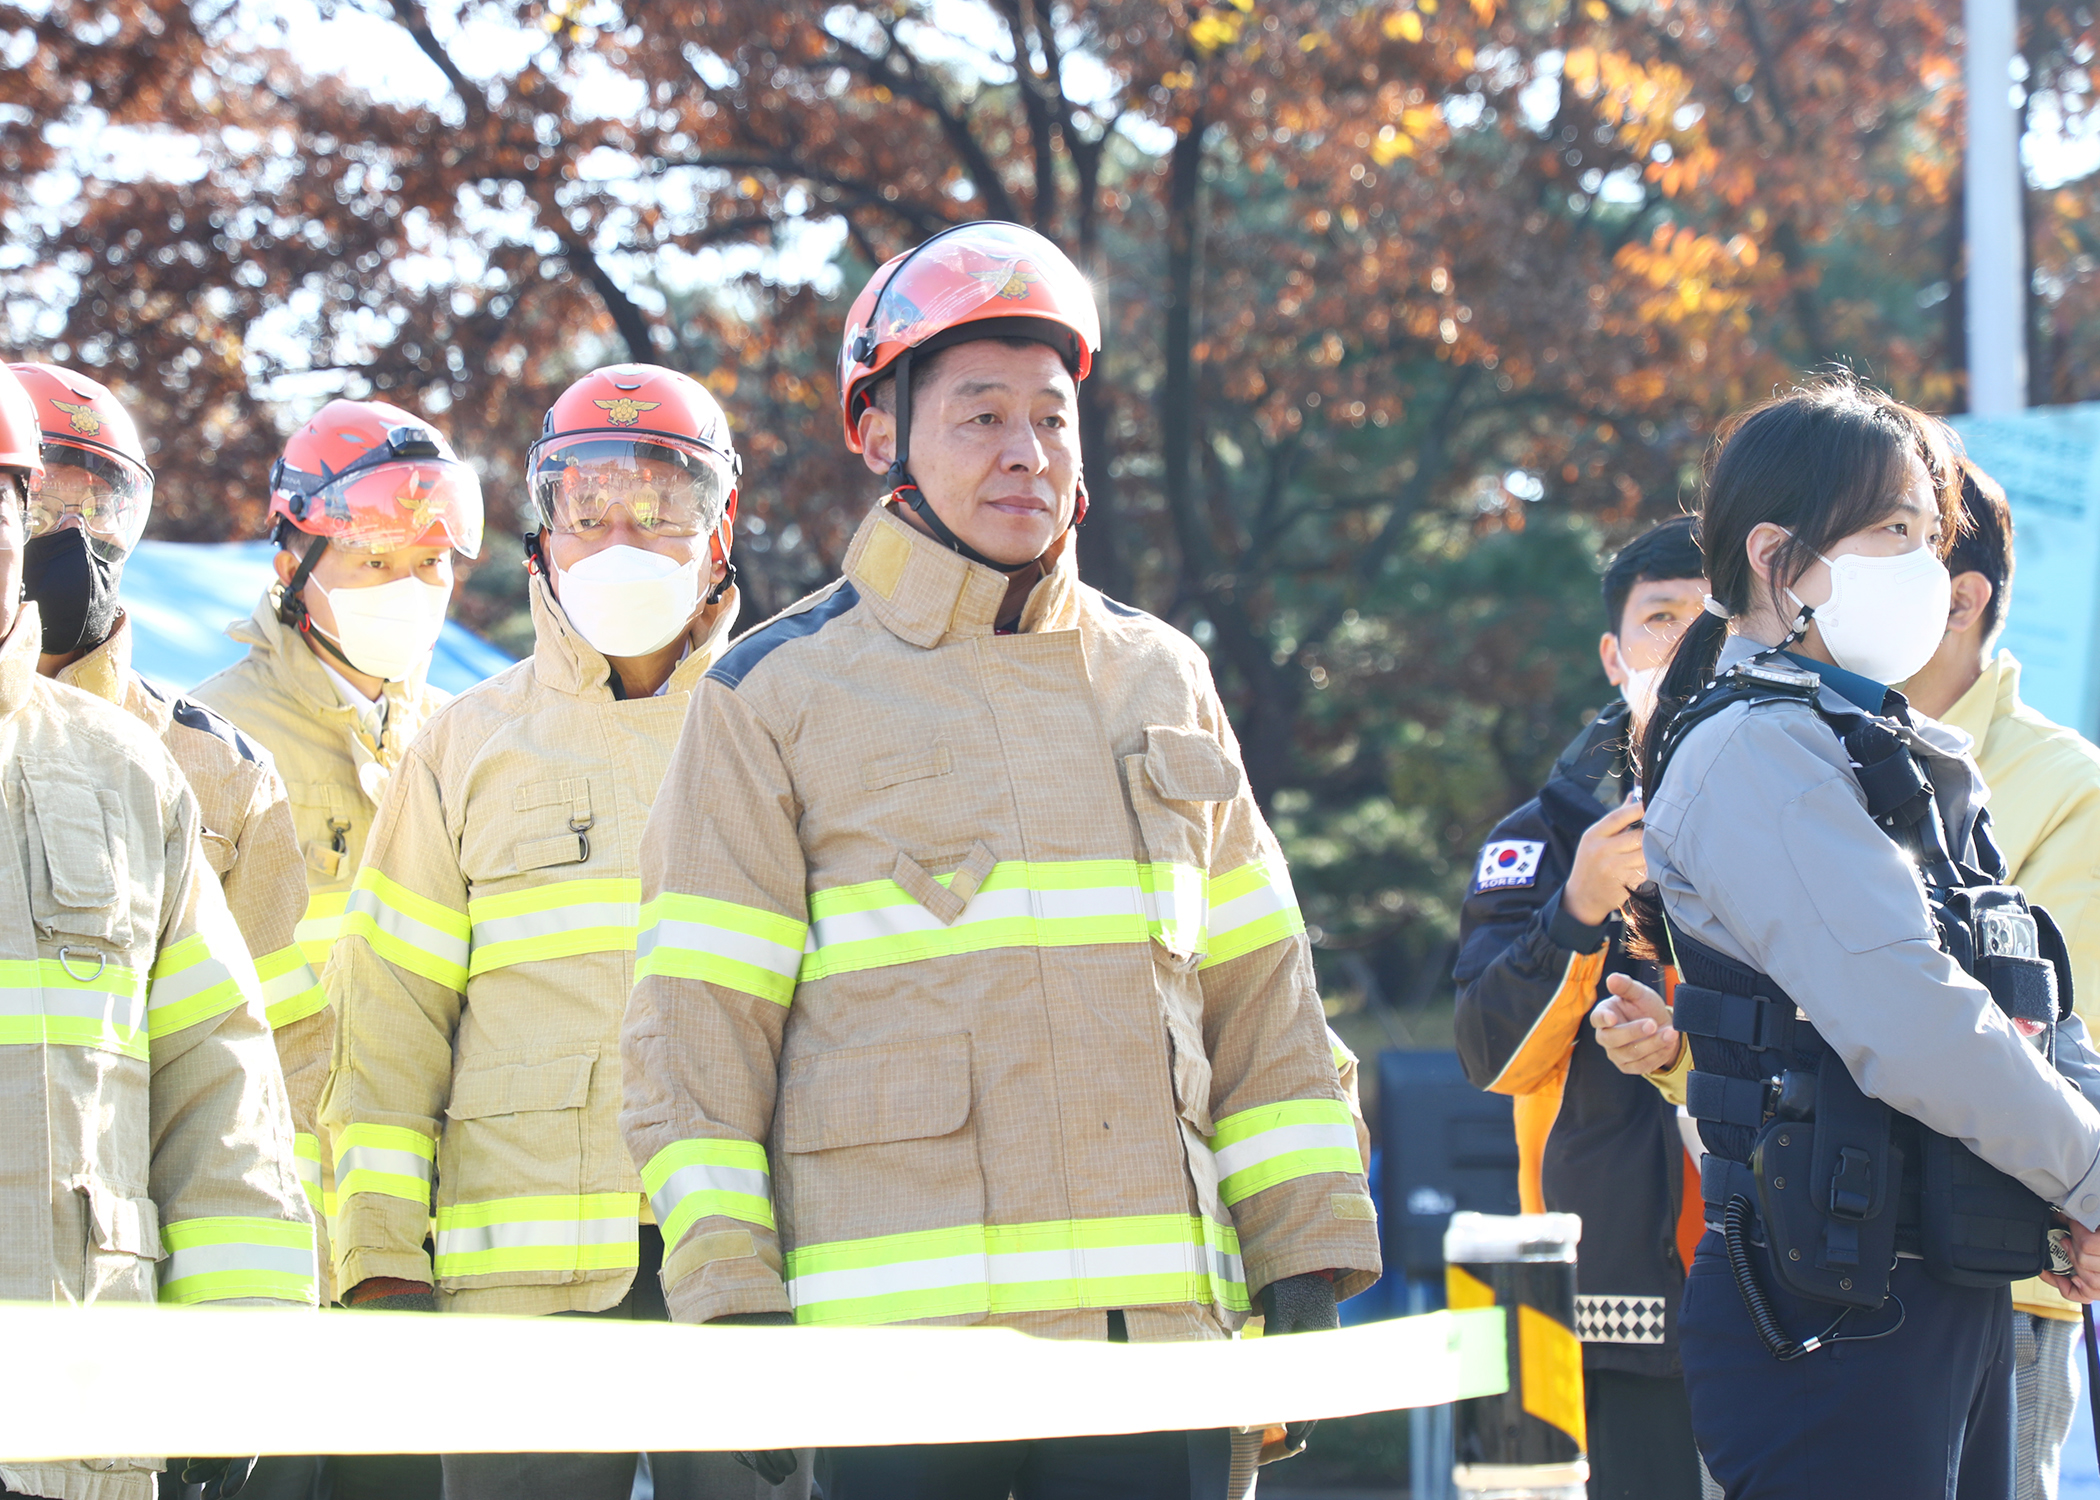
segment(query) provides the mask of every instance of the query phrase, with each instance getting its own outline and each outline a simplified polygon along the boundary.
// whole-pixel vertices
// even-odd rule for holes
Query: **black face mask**
[[[72,526],[28,540],[22,551],[25,596],[38,604],[42,623],[42,654],[66,655],[101,644],[113,630],[118,610],[118,582],[122,568],[121,558],[111,559],[90,546],[84,530]]]

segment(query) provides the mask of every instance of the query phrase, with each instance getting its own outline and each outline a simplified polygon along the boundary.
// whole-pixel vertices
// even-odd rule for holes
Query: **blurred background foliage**
[[[1609,691],[1594,663],[1599,558],[1689,500],[1717,421],[1807,370],[1843,360],[1937,411],[1962,406],[1960,8],[1937,0],[374,0],[259,7],[245,0],[0,0],[0,279],[10,353],[77,366],[111,382],[139,415],[161,477],[153,535],[209,541],[256,534],[280,436],[330,394],[379,395],[427,413],[483,468],[495,514],[459,611],[511,650],[529,649],[515,532],[523,452],[554,393],[596,362],[647,358],[698,374],[729,406],[747,462],[739,550],[751,623],[830,575],[874,488],[839,443],[833,365],[846,300],[874,265],[948,223],[992,214],[1054,235],[1097,281],[1109,337],[1081,413],[1093,509],[1080,554],[1093,582],[1188,629],[1212,655],[1258,790],[1290,852],[1332,1010],[1357,1044],[1447,1042],[1451,940],[1475,848]],[[2092,8],[2023,0],[2034,400],[2100,396]]]

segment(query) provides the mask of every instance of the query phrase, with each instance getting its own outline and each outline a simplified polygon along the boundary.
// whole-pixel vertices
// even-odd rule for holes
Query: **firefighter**
[[[642,833],[695,684],[722,654],[738,607],[729,557],[740,467],[724,411],[696,379],[658,366],[625,364],[594,371],[561,394],[529,456],[532,657],[456,698],[428,722],[389,782],[326,979],[341,1029],[322,1114],[337,1160],[337,1277],[351,1305],[466,1313],[662,1318],[661,1241],[619,1134],[619,1023],[632,985]],[[635,1454],[446,1455],[447,1500],[532,1496],[625,1498],[635,1478]],[[758,1479],[724,1455],[650,1455],[658,1496],[753,1495]],[[434,1208],[434,1256],[424,1247]]]
[[[1054,244],[1017,225],[978,221],[947,231],[879,269],[850,311],[839,370],[847,441],[885,485],[846,553],[844,576],[742,638],[701,681],[645,843],[637,984],[622,1040],[626,1136],[664,1234],[666,1295],[679,1321],[1002,1324],[1053,1337],[1140,1341],[1226,1338],[1260,1308],[1271,1334],[1336,1326],[1336,1301],[1371,1284],[1381,1263],[1358,1143],[1327,1041],[1307,940],[1280,851],[1255,804],[1203,653],[1184,635],[1080,582],[1073,529],[1084,512],[1075,398],[1100,343],[1089,287]],[[967,1497],[1115,1492],[1132,1496],[1225,1492],[1228,1434],[1179,1432],[1007,1444],[831,1450],[817,1476],[830,1500],[913,1493]]]
[[[31,1302],[234,1302],[311,1307],[315,1299],[313,1222],[294,1166],[291,1115],[255,972],[206,855],[196,797],[156,733],[122,708],[39,675],[45,633],[38,603],[18,598],[30,555],[32,488],[52,471],[38,456],[39,422],[28,393],[12,372],[0,369],[0,823],[16,856],[0,863],[0,992],[0,1083],[10,1103],[0,1253],[0,1297]],[[0,1465],[0,1486],[17,1495],[152,1500],[159,1460],[125,1459]],[[61,475],[56,489],[84,525],[100,523],[100,493]]]
[[[424,678],[451,593],[454,550],[470,558],[479,552],[483,511],[478,478],[436,430],[399,407],[379,402],[331,401],[293,435],[272,471],[269,504],[277,575],[249,619],[228,631],[251,648],[245,657],[192,692],[267,748],[288,785],[301,882],[298,945],[314,973],[323,972],[386,779],[419,728],[447,697]],[[326,1460],[335,1500],[437,1500],[441,1466],[433,1455],[363,1455]],[[321,1132],[300,1140],[301,1173],[323,1231],[324,1277],[328,1275],[327,1223],[334,1206],[332,1155]],[[254,1481],[276,1492],[293,1483],[290,1460],[271,1459]],[[311,1091],[318,1096],[328,1066],[324,1050]],[[333,1029],[333,1012],[324,1008],[316,1025]]]

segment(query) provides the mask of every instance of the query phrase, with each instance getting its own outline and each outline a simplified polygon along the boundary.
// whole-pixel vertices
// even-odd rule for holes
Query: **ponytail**
[[[1727,635],[1727,621],[1708,610],[1703,610],[1689,625],[1674,648],[1667,668],[1657,686],[1655,705],[1639,735],[1635,758],[1637,774],[1644,798],[1652,796],[1656,783],[1661,750],[1673,722],[1690,700],[1711,681]]]

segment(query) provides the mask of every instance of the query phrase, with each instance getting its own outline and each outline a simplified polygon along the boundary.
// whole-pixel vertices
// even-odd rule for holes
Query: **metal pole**
[[[2010,96],[2017,29],[2016,0],[1963,0],[1968,127],[1965,161],[1966,313],[1970,412],[1994,416],[2023,409],[2027,403],[2025,255],[2022,200],[2024,177]]]

